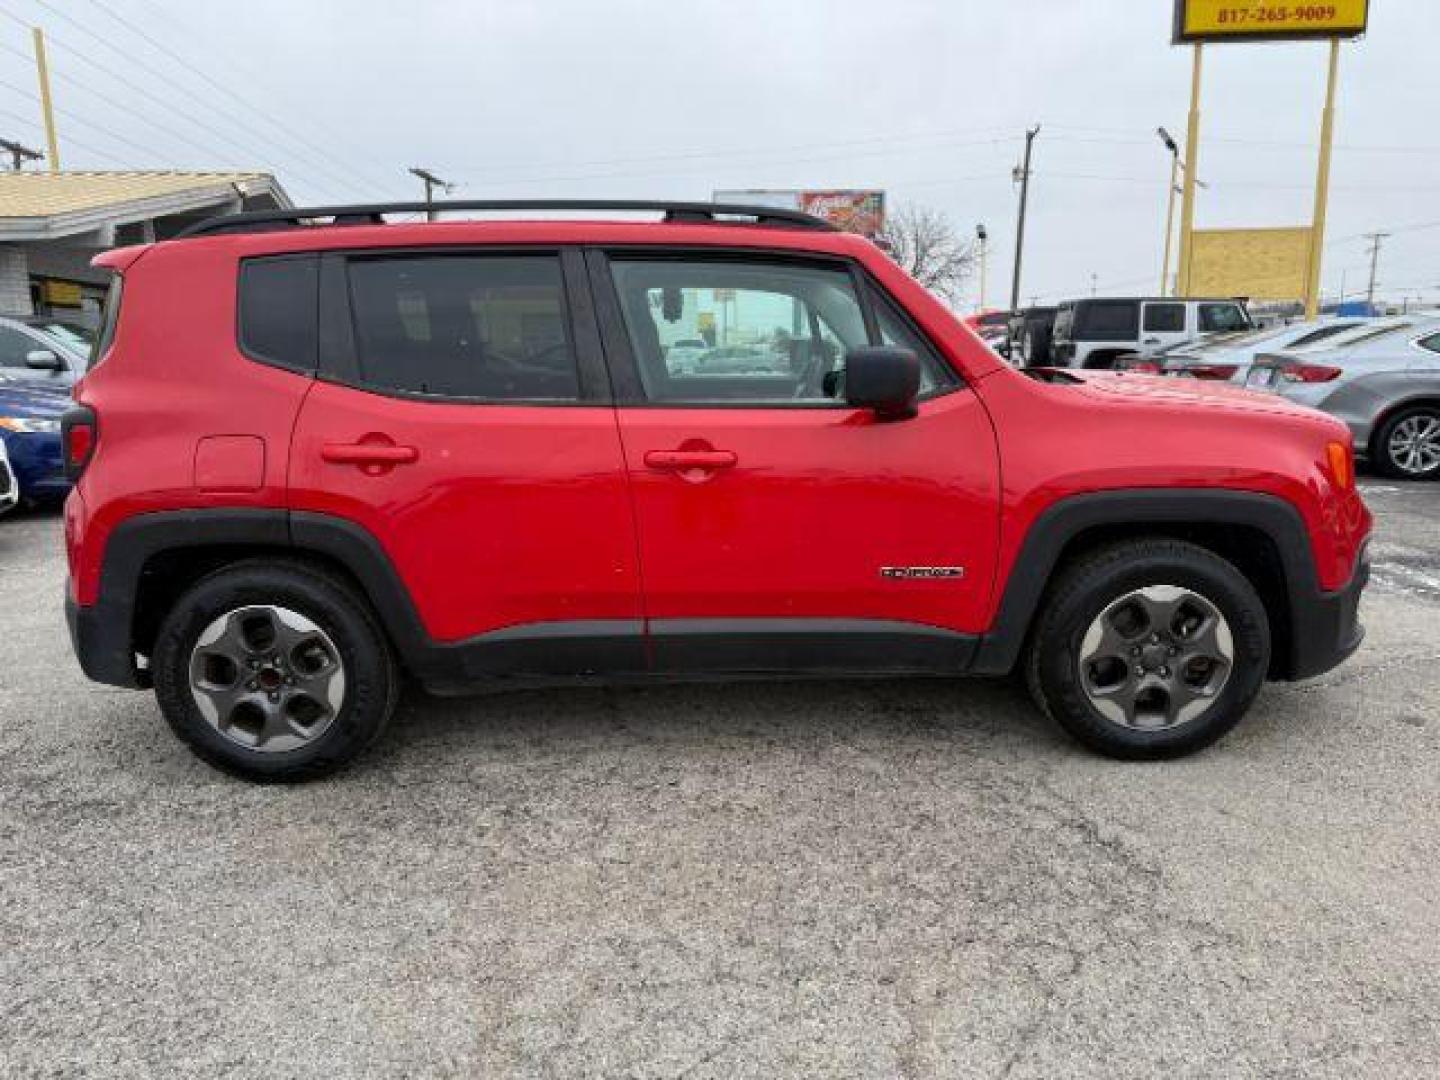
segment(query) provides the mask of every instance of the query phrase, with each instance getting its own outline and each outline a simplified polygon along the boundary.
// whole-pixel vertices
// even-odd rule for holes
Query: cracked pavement
[[[54,513],[10,516],[0,529],[0,1076],[1035,1077],[1429,1077],[1440,1074],[1440,770],[1440,486],[1367,482],[1379,523],[1376,576],[1363,606],[1368,642],[1349,664],[1310,684],[1267,686],[1251,715],[1222,745],[1180,763],[1123,764],[1092,757],[1065,741],[1009,682],[793,684],[520,693],[461,701],[408,696],[392,729],[354,770],[302,788],[257,788],[209,771],[169,736],[150,697],[85,683],[70,653],[61,615],[60,521]]]

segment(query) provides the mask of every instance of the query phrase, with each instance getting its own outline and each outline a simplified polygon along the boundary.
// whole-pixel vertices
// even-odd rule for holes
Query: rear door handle
[[[719,450],[658,450],[647,452],[643,458],[647,467],[658,470],[682,471],[689,470],[713,470],[733,467],[737,462],[737,456],[733,451]]]
[[[331,444],[322,445],[321,456],[323,460],[336,464],[387,466],[413,463],[419,459],[418,449],[411,446],[363,443]]]

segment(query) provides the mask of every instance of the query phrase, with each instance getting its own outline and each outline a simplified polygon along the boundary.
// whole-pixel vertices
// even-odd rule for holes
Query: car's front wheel
[[[399,682],[388,644],[367,605],[341,580],[306,564],[276,561],[246,561],[212,573],[182,595],[162,623],[151,659],[157,698],[168,724],[204,761],[234,774],[260,781],[299,781],[325,775],[351,760],[377,737],[393,711]]]
[[[1420,480],[1440,477],[1440,406],[1426,404],[1401,409],[1381,423],[1371,442],[1371,457],[1378,470],[1391,477]]]
[[[1207,549],[1183,541],[1159,538],[1110,545],[1087,556],[1062,572],[1035,627],[1027,660],[1027,679],[1037,703],[1072,736],[1099,753],[1126,759],[1177,757],[1209,745],[1230,731],[1244,715],[1264,681],[1270,658],[1269,622],[1262,602],[1247,579],[1233,565]]]

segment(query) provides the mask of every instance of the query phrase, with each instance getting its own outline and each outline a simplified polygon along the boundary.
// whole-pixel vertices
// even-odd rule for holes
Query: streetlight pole
[[[1020,195],[1010,305],[1012,311],[1017,309],[1019,304],[1024,235],[1028,196],[1028,188],[1031,171],[1030,167],[1033,141],[1041,127],[1037,124],[1026,131],[1023,165],[1016,169],[1016,177],[1020,183]]]
[[[988,260],[988,233],[984,224],[980,223],[976,228],[979,264],[979,294],[978,309],[983,312],[986,304],[987,264]]]
[[[1177,189],[1180,166],[1179,147],[1163,126],[1156,129],[1160,138],[1172,157],[1168,193],[1161,281],[1158,295],[1165,296],[1170,293],[1170,266],[1174,225],[1175,199]]]

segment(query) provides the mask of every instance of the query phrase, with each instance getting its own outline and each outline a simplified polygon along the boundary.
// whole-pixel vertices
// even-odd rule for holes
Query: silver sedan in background
[[[1322,346],[1258,355],[1245,382],[1250,389],[1266,390],[1332,414],[1346,423],[1354,435],[1357,453],[1367,458],[1376,470],[1394,477],[1410,479],[1440,478],[1440,316],[1388,318],[1364,331],[1338,335]]]

